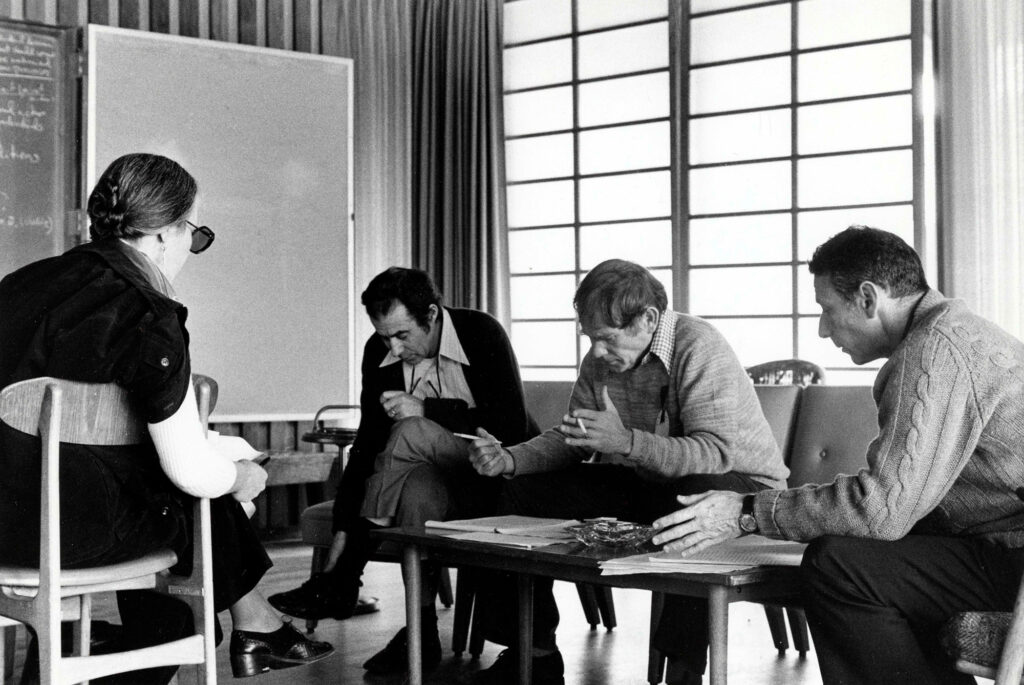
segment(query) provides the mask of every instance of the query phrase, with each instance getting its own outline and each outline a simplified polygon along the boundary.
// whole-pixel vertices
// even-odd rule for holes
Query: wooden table
[[[519,606],[519,655],[520,685],[531,684],[533,616],[533,578],[540,577],[706,598],[709,602],[710,676],[712,685],[726,685],[727,678],[728,605],[733,602],[795,599],[799,594],[799,569],[795,567],[761,567],[725,573],[688,573],[620,575],[602,576],[598,565],[600,561],[635,554],[635,549],[615,550],[604,548],[589,548],[579,543],[563,543],[527,550],[490,544],[457,540],[427,532],[421,528],[395,528],[373,531],[372,536],[401,546],[406,590],[409,678],[410,685],[422,685],[420,602],[421,591],[420,572],[421,556],[448,566],[465,566],[505,571],[516,574]]]
[[[288,450],[262,450],[271,457],[264,467],[268,475],[267,486],[313,483],[321,483],[328,479],[332,465],[339,455],[337,452],[319,452]]]

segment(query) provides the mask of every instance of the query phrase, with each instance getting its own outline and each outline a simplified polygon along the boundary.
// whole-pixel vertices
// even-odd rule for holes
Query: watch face
[[[750,533],[757,532],[758,528],[756,518],[750,514],[742,514],[739,519],[739,526],[743,532]]]

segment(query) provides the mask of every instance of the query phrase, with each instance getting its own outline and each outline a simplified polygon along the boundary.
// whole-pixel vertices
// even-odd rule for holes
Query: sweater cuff
[[[652,433],[633,428],[635,429],[630,429],[632,436],[632,446],[629,452],[626,456],[627,460],[639,466],[644,466],[649,461],[650,457],[655,451],[654,443],[657,437]]]
[[[758,525],[758,533],[766,537],[775,538],[780,538],[784,537],[775,520],[774,515],[782,490],[764,490],[755,494],[754,505],[754,515]]]

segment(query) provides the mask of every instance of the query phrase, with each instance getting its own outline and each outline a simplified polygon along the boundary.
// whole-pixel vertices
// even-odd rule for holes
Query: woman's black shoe
[[[273,632],[267,633],[237,630],[233,630],[229,650],[233,675],[237,678],[253,676],[271,670],[283,669],[315,662],[327,657],[335,651],[330,643],[310,640],[305,637],[289,623],[285,623],[282,627]]]

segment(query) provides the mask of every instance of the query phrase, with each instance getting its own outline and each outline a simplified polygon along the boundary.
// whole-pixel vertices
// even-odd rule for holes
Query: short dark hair
[[[442,295],[428,273],[419,269],[398,267],[391,267],[373,278],[361,296],[361,300],[369,316],[374,320],[387,315],[398,301],[402,303],[421,327],[426,328],[429,323],[429,309],[432,304],[440,308],[443,300]]]
[[[847,301],[852,301],[861,283],[869,281],[885,287],[891,297],[902,297],[920,293],[929,289],[920,258],[913,248],[895,234],[875,228],[861,225],[852,225],[817,247],[809,264],[810,272],[816,276],[828,276],[834,289]]]
[[[630,325],[649,307],[655,307],[660,312],[667,310],[668,300],[664,286],[645,268],[635,263],[619,259],[611,259],[603,262],[594,267],[581,282],[574,297],[573,304],[582,323],[599,323],[616,328],[625,328]]]
[[[90,237],[94,240],[109,238],[137,238],[183,219],[194,204],[198,188],[195,179],[175,161],[160,155],[144,153],[132,153],[120,157],[112,162],[100,177],[88,200],[87,210],[90,221]]]

